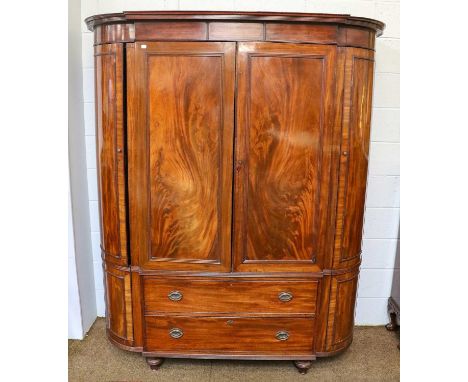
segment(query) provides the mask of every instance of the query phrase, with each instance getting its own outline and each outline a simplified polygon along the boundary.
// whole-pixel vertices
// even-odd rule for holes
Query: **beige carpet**
[[[290,361],[241,361],[207,360],[167,359],[159,370],[152,372],[141,354],[124,351],[117,348],[108,341],[105,334],[105,319],[97,319],[84,341],[69,341],[69,381],[98,382],[144,382],[148,381],[181,382],[215,382],[219,381],[248,382],[329,381],[399,381],[399,355],[397,334],[388,331],[383,327],[356,327],[353,344],[344,354],[335,357],[316,360],[307,375],[300,375]]]

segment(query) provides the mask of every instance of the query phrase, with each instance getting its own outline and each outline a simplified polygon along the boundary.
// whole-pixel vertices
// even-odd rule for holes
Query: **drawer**
[[[310,355],[313,351],[314,318],[256,317],[201,317],[179,316],[151,316],[146,318],[146,342],[145,351],[163,353],[196,353],[240,354],[289,355]]]
[[[295,281],[272,281],[236,279],[208,280],[157,278],[144,278],[144,290],[145,312],[150,314],[160,312],[187,313],[270,313],[283,314],[302,313],[311,314],[315,313],[318,287],[318,280]]]

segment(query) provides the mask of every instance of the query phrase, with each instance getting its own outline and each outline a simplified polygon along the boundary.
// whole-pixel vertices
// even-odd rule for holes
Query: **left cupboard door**
[[[124,266],[128,265],[126,214],[125,152],[124,113],[124,48],[122,44],[108,44],[95,46],[95,66],[96,142],[97,155],[96,161],[99,195],[101,238],[101,249],[103,257],[106,261],[116,265]]]
[[[231,270],[231,225],[235,63],[235,43],[223,42],[140,42],[127,45],[128,177],[129,186],[130,228],[132,263],[143,269],[173,270],[178,271],[222,272]]]

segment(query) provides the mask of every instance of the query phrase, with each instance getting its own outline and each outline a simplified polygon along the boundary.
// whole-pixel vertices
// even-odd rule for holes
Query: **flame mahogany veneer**
[[[359,268],[368,159],[375,38],[384,30],[382,22],[346,15],[288,13],[175,12],[131,12],[94,16],[85,20],[95,36],[96,124],[98,182],[100,199],[101,243],[106,288],[107,330],[110,341],[124,349],[143,353],[152,369],[157,369],[166,357],[292,360],[301,373],[306,373],[315,357],[338,354],[351,344]]]

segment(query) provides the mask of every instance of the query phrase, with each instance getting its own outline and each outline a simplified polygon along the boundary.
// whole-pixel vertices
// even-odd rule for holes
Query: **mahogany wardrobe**
[[[94,32],[97,167],[100,202],[101,246],[106,288],[107,334],[111,342],[123,349],[143,353],[152,369],[157,369],[166,357],[272,360],[292,360],[301,373],[306,373],[315,357],[332,356],[346,349],[352,342],[356,294],[359,270],[368,161],[375,40],[385,25],[379,21],[346,15],[291,13],[147,11],[99,15],[86,18],[87,27]]]

